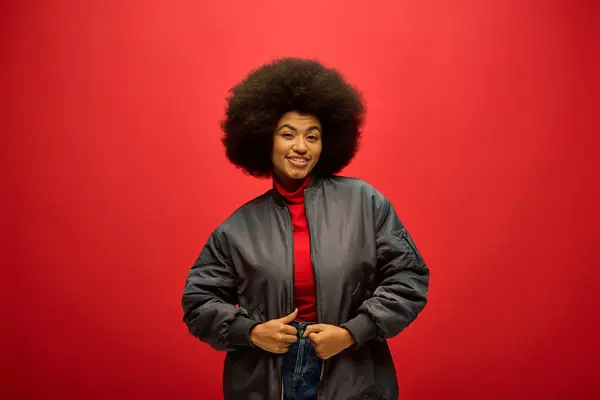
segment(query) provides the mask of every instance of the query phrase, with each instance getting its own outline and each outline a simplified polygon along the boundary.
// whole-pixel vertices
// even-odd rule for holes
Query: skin
[[[268,352],[276,354],[284,354],[288,352],[291,344],[297,341],[297,329],[289,324],[295,319],[298,313],[297,308],[290,314],[278,319],[274,319],[264,323],[255,326],[250,333],[250,341],[256,346]],[[354,340],[347,330],[334,325],[322,324],[308,325],[302,337],[308,337],[318,356],[322,359],[328,359],[340,353],[354,344]]]
[[[314,168],[320,157],[322,149],[322,129],[321,124],[316,117],[291,111],[284,114],[277,123],[273,139],[272,163],[274,168],[273,173],[275,178],[287,190],[292,192],[298,189],[304,180]],[[304,162],[294,162],[294,158],[302,158]]]
[[[284,114],[278,122],[274,134],[272,160],[274,168],[273,174],[286,190],[293,192],[297,190],[316,165],[320,157],[322,149],[322,126],[316,117],[292,111]],[[297,341],[297,329],[289,324],[297,318],[298,309],[290,314],[281,318],[271,320],[255,326],[250,333],[250,341],[256,346],[266,351],[277,354],[287,353],[291,344]],[[325,324],[315,324],[307,327],[302,337],[308,337],[318,356],[323,359],[331,358],[354,344],[354,340],[349,332],[345,329],[337,326]],[[303,159],[297,162],[293,159]]]
[[[338,354],[344,350],[352,346],[355,342],[351,334],[345,329],[337,326],[325,324],[315,324],[308,326],[303,335],[303,337],[308,337],[318,356],[322,359],[328,359]]]
[[[293,313],[278,319],[274,319],[264,323],[255,326],[250,333],[250,341],[256,346],[268,352],[276,354],[282,354],[287,353],[291,344],[297,341],[297,329],[289,324],[294,320],[298,313],[297,308]]]

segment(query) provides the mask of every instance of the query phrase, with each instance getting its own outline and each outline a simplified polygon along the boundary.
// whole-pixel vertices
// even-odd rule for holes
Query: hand
[[[282,318],[269,321],[255,326],[250,333],[250,341],[256,346],[270,353],[281,354],[287,353],[291,344],[297,341],[297,329],[289,325],[297,316],[298,310],[296,309],[292,313]]]
[[[318,356],[323,359],[328,359],[338,354],[354,344],[354,339],[348,330],[333,325],[321,324],[308,325],[302,337],[308,337],[312,344]]]

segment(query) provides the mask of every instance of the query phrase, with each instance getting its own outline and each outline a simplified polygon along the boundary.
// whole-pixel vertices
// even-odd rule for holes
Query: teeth
[[[293,161],[298,162],[306,162],[306,160],[305,159],[297,158],[292,158]]]

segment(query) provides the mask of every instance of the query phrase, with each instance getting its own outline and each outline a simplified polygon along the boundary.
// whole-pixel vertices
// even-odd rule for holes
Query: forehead
[[[310,114],[303,114],[293,111],[291,111],[284,114],[279,120],[277,125],[280,126],[284,124],[289,124],[295,126],[301,127],[310,125],[311,126],[316,126],[320,127],[321,125],[318,119],[314,116]]]

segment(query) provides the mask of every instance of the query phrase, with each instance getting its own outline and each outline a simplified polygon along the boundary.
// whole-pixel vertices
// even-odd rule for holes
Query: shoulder
[[[235,210],[215,229],[215,233],[219,235],[224,234],[232,230],[238,230],[242,227],[247,227],[252,225],[254,221],[258,221],[263,220],[273,210],[272,189],[270,189],[262,194],[246,202]]]
[[[361,198],[365,201],[379,203],[383,202],[384,203],[388,202],[387,198],[371,184],[361,178],[341,176],[333,176],[323,179],[323,184],[325,192],[331,191],[345,197],[348,197],[352,199]]]
[[[370,210],[372,217],[378,227],[383,221],[391,216],[396,216],[395,211],[390,201],[378,190],[374,186],[362,179],[358,178],[339,176],[335,176],[323,180],[325,202],[334,202],[337,204],[352,204],[359,207],[363,210]]]

